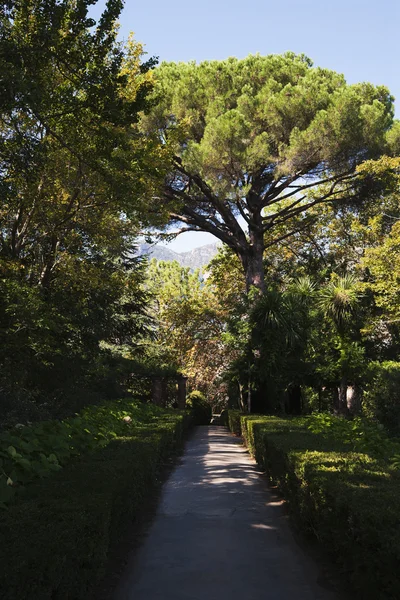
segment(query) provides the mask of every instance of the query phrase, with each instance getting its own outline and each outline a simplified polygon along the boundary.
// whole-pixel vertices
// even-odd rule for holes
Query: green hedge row
[[[240,412],[236,410],[228,410],[228,420],[227,418],[228,423],[227,424],[231,432],[239,436],[242,434],[241,427],[241,416],[242,416]]]
[[[173,454],[182,441],[191,421],[187,413],[159,410],[156,419],[153,414],[153,408],[149,407],[150,419],[130,428],[123,437],[115,437],[106,445],[73,460],[59,472],[54,473],[51,478],[31,483],[28,494],[16,500],[14,505],[0,513],[0,597],[4,600],[77,600],[90,598],[103,572],[109,555],[117,544],[119,536],[140,514],[154,487],[161,464]]]
[[[49,476],[62,469],[72,458],[105,446],[113,439],[130,435],[131,430],[139,424],[150,423],[164,414],[162,409],[153,405],[143,404],[130,397],[85,408],[76,416],[62,421],[54,420],[36,423],[30,426],[19,425],[0,434],[0,509],[14,501],[14,497],[22,492],[26,492],[32,482]]]
[[[316,536],[322,545],[329,551],[349,580],[355,596],[367,600],[392,600],[400,598],[400,575],[398,567],[400,563],[400,477],[398,467],[373,453],[353,451],[348,444],[326,433],[315,433],[308,428],[309,418],[283,418],[247,415],[231,412],[229,416],[230,427],[237,433],[239,420],[244,439],[249,449],[274,484],[278,486],[288,501],[291,512],[301,526]]]

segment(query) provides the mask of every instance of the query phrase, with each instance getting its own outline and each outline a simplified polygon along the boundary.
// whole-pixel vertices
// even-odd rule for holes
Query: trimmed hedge
[[[195,425],[207,425],[210,423],[212,416],[212,410],[211,406],[207,401],[205,396],[199,391],[196,390],[191,392],[188,396],[186,401],[186,405],[190,410],[192,414]]]
[[[161,408],[150,404],[143,404],[130,397],[85,408],[77,415],[62,421],[54,420],[36,423],[30,426],[19,425],[7,431],[0,433],[0,509],[14,501],[14,497],[36,480],[50,476],[59,471],[75,457],[105,446],[114,438],[128,436],[135,426],[155,421],[166,414]]]
[[[166,459],[173,454],[180,445],[192,419],[187,414],[169,411],[159,412],[158,418],[131,428],[128,436],[115,438],[105,446],[74,460],[62,470],[48,479],[31,484],[28,497],[19,499],[16,504],[0,514],[0,597],[4,600],[78,600],[90,598],[104,571],[107,559],[125,528],[138,518],[155,485],[160,467]]]
[[[241,415],[240,411],[234,410],[228,410],[228,415],[227,424],[231,432],[239,436],[242,434],[241,429]]]
[[[398,568],[400,561],[400,475],[397,468],[373,453],[352,451],[348,444],[330,435],[312,432],[308,427],[309,418],[284,418],[249,415],[240,415],[240,421],[243,437],[250,451],[268,475],[272,483],[278,486],[288,501],[292,515],[305,530],[312,533],[331,554],[350,581],[356,597],[366,600],[392,600],[400,598],[400,576]],[[229,420],[236,428],[238,418],[236,413],[231,415]]]

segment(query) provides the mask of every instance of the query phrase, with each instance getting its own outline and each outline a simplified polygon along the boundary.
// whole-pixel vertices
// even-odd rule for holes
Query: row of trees
[[[355,364],[397,358],[398,290],[393,264],[398,264],[398,156],[400,152],[400,126],[393,118],[393,99],[386,87],[367,84],[348,85],[340,74],[313,66],[306,56],[291,54],[186,64],[142,62],[142,47],[131,40],[124,46],[117,41],[117,21],[123,2],[109,0],[97,24],[89,17],[93,0],[11,0],[0,5],[0,168],[2,203],[0,214],[0,392],[3,413],[28,400],[31,406],[73,410],[79,392],[85,403],[92,392],[113,393],[132,370],[183,369],[193,382],[219,399],[235,388],[240,402],[253,410],[275,410],[289,389],[291,410],[299,410],[299,386],[317,386],[323,403],[323,387],[340,387],[336,406],[344,410],[347,384],[355,382]],[[207,281],[174,265],[151,264],[148,270],[135,256],[135,242],[142,231],[161,230],[166,238],[177,223],[182,231],[207,231],[223,242],[225,249],[213,263]]]
[[[1,413],[12,411],[34,418],[39,410],[45,415],[74,410],[79,402],[88,402],[98,388],[102,393],[115,387],[115,355],[138,351],[141,339],[153,329],[147,313],[147,297],[141,285],[144,267],[133,256],[138,229],[145,220],[157,170],[154,143],[134,134],[139,113],[144,109],[151,84],[149,71],[154,62],[142,63],[142,47],[132,41],[123,49],[117,41],[116,21],[122,8],[122,1],[110,0],[97,24],[88,16],[93,1],[15,0],[0,5],[0,172],[1,176],[0,241],[0,381]]]

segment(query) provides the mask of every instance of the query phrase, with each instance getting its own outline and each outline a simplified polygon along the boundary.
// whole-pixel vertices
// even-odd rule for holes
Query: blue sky
[[[251,53],[267,54],[284,52],[288,50],[308,55],[316,65],[343,73],[349,83],[364,81],[386,85],[397,100],[397,117],[400,117],[400,0],[394,0],[279,0],[203,0],[196,2],[179,0],[140,2],[126,0],[121,19],[120,37],[126,39],[130,31],[134,31],[136,39],[144,43],[149,56],[157,56],[160,60],[173,61],[224,59],[230,56],[241,58]],[[187,233],[168,246],[177,251],[184,251],[216,240],[211,235]],[[105,2],[100,0],[94,9],[97,14]]]

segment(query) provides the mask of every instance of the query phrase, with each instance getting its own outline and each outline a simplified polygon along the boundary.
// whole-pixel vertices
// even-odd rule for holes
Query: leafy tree
[[[208,281],[201,278],[199,271],[191,273],[189,268],[181,267],[176,261],[170,262],[159,261],[152,259],[149,265],[147,277],[147,286],[154,299],[153,314],[156,322],[157,344],[164,350],[164,356],[177,365],[181,372],[189,377],[189,384],[192,389],[200,389],[211,399],[219,396],[221,392],[218,387],[218,379],[227,365],[222,337],[224,325],[223,311]]]
[[[163,63],[157,71],[153,108],[142,122],[142,128],[149,133],[155,132],[170,153],[173,166],[168,173],[161,195],[173,222],[184,224],[182,230],[208,231],[224,242],[240,258],[248,289],[253,285],[264,290],[263,254],[265,249],[291,237],[309,224],[308,212],[317,205],[335,200],[361,201],[367,190],[366,186],[356,187],[356,166],[366,158],[379,156],[388,145],[386,137],[392,124],[393,112],[392,98],[385,87],[367,84],[347,85],[342,75],[325,69],[313,68],[310,60],[303,55],[287,54],[280,56],[250,56],[243,60],[232,59],[200,63]]]
[[[357,279],[351,275],[346,275],[342,277],[335,277],[319,290],[318,307],[328,325],[328,336],[330,328],[331,332],[330,348],[338,352],[337,360],[331,355],[329,362],[329,366],[332,371],[331,377],[340,379],[337,402],[334,407],[340,414],[348,414],[347,397],[347,390],[350,377],[362,369],[364,358],[364,350],[360,343],[359,329],[356,317],[356,311],[360,307],[359,298],[359,292],[357,288]]]
[[[238,385],[241,409],[251,412],[271,413],[285,410],[290,413],[299,413],[301,409],[300,385],[305,381],[307,370],[304,358],[312,321],[310,314],[314,298],[314,286],[307,277],[292,282],[284,288],[271,283],[263,295],[255,299],[247,297],[243,303],[237,307],[236,318],[232,315],[228,321],[228,329],[236,345],[238,352],[228,371],[228,377]]]
[[[1,338],[0,364],[1,368],[0,386],[3,405],[22,398],[58,404],[74,395],[67,391],[84,389],[86,384],[109,377],[113,346],[131,345],[148,331],[145,294],[141,286],[141,266],[131,259],[139,218],[146,220],[144,208],[156,177],[158,150],[153,143],[135,133],[135,126],[152,84],[148,71],[154,62],[141,63],[142,48],[131,40],[125,49],[117,41],[116,21],[122,8],[121,0],[109,0],[97,24],[87,15],[93,1],[15,0],[0,6],[0,190],[3,202],[0,210]]]
[[[384,319],[389,326],[398,324],[400,320],[400,287],[399,283],[400,261],[400,158],[392,158],[384,157],[377,161],[368,161],[359,168],[360,173],[365,177],[373,177],[381,182],[386,192],[379,199],[374,227],[369,223],[374,235],[372,241],[366,249],[361,260],[361,267],[367,271],[367,277],[364,287],[374,294],[375,302],[381,313],[385,315]]]
[[[110,0],[95,30],[95,22],[86,15],[92,1],[55,3],[49,0],[27,0],[3,5],[0,41],[1,70],[4,76],[1,109],[0,140],[1,189],[3,198],[1,221],[0,254],[4,259],[18,261],[24,265],[30,282],[46,286],[63,255],[87,252],[88,238],[96,245],[102,245],[108,237],[108,246],[119,244],[115,255],[121,252],[121,211],[135,219],[144,190],[145,148],[124,129],[136,122],[138,111],[144,108],[144,99],[149,87],[148,77],[144,74],[151,64],[140,65],[141,46],[130,45],[126,54],[116,41],[115,22],[122,7],[122,2]]]

